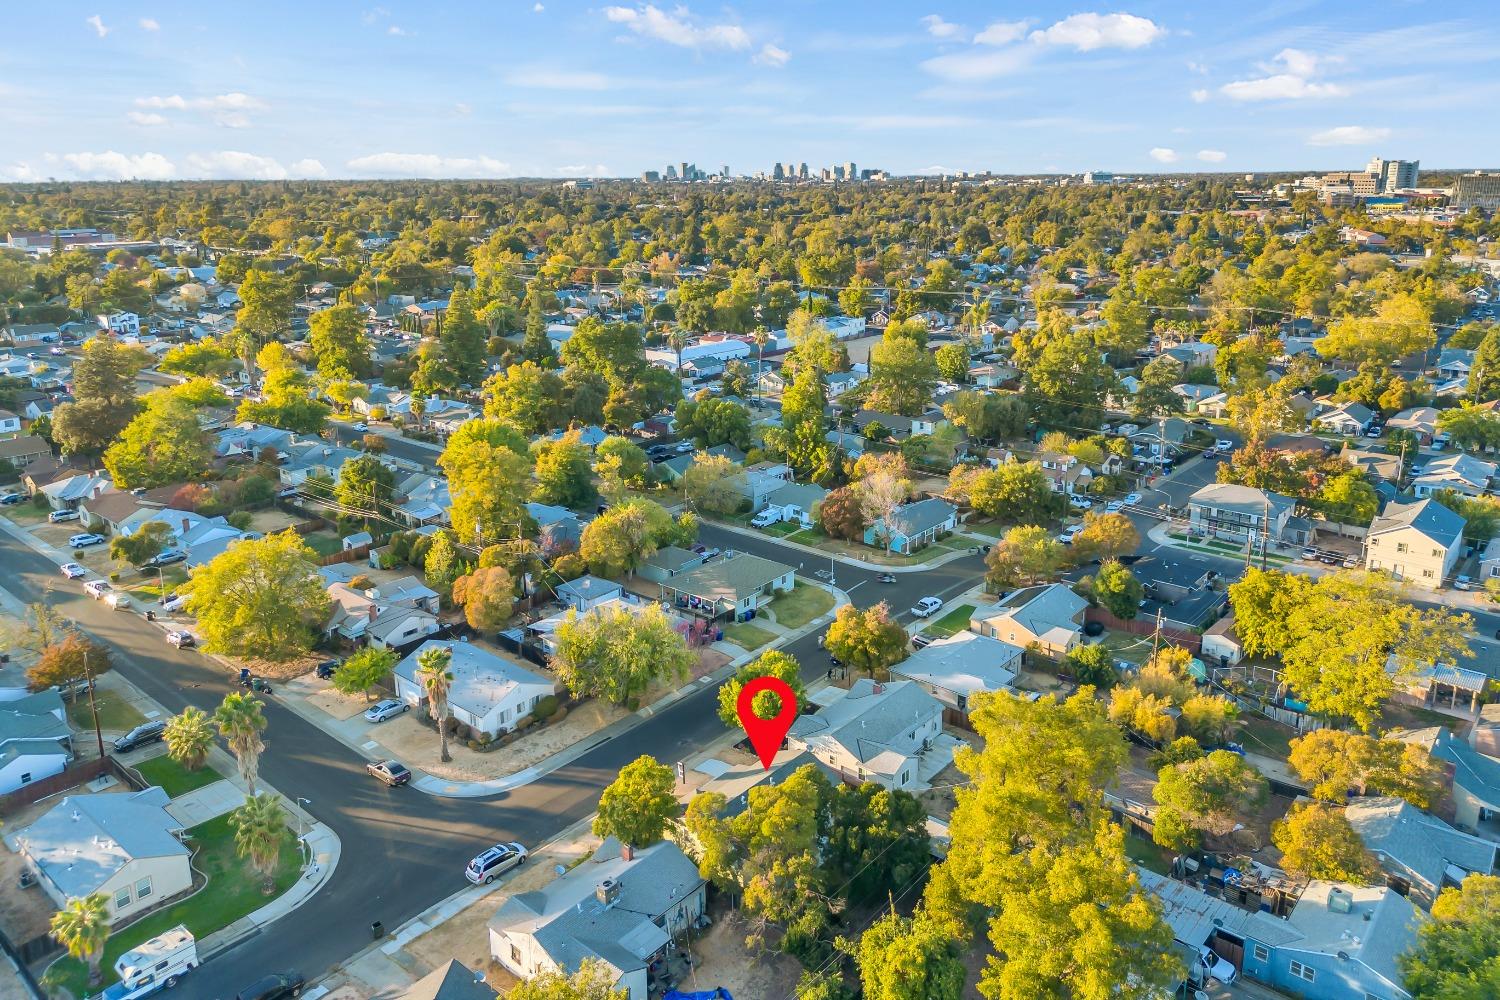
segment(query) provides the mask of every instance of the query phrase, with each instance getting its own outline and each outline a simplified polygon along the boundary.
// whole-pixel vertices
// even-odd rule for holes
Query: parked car
[[[126,734],[113,741],[113,749],[117,752],[128,752],[161,740],[167,723],[163,720],[159,720],[145,723],[136,727]]]
[[[1301,558],[1311,561],[1317,559],[1319,553],[1317,549],[1313,547],[1305,547],[1301,552]]]
[[[175,549],[166,549],[147,561],[144,566],[148,568],[157,568],[185,561],[187,557],[185,552]]]
[[[107,581],[101,580],[95,580],[86,582],[83,589],[86,594],[96,600],[100,599],[113,590],[112,586]]]
[[[716,547],[709,547],[700,553],[705,561],[712,559],[720,555],[721,550]]]
[[[941,609],[943,602],[936,597],[928,596],[920,599],[910,610],[913,615],[920,618],[927,618]]]
[[[302,994],[305,984],[305,979],[299,972],[273,974],[262,977],[236,994],[235,1000],[285,1000],[298,997]]]
[[[320,662],[316,665],[316,676],[320,679],[330,679],[334,674],[340,665],[340,661],[336,659],[328,659]]]
[[[95,533],[78,533],[71,536],[68,541],[69,546],[75,548],[87,547],[103,543],[105,539],[104,537]]]
[[[14,492],[7,492],[0,495],[0,505],[14,505],[22,503],[26,498],[25,494]]]
[[[1360,559],[1358,555],[1349,555],[1343,560],[1342,565],[1343,568],[1356,568],[1360,563]]]
[[[1466,575],[1458,575],[1454,581],[1454,588],[1461,591],[1469,591],[1474,589],[1473,579]]]
[[[1082,529],[1082,525],[1071,525],[1062,532],[1055,536],[1058,541],[1064,544],[1072,544],[1076,536]]]
[[[196,640],[192,634],[184,630],[174,630],[166,633],[166,641],[171,645],[180,649],[193,648],[196,644]]]
[[[113,590],[109,593],[104,595],[103,602],[113,610],[128,610],[131,605],[130,595],[126,592],[117,590]]]
[[[382,722],[408,711],[410,707],[406,702],[394,699],[384,699],[374,705],[364,713],[364,718],[368,721],[376,723]]]
[[[61,573],[68,579],[75,579],[80,578],[86,575],[87,571],[84,567],[74,562],[69,562],[61,565],[60,569]]]
[[[779,508],[768,508],[759,512],[752,518],[750,523],[752,527],[759,528],[764,528],[783,520],[782,513]]]
[[[161,606],[164,611],[173,612],[180,610],[185,607],[186,599],[186,595],[173,592],[168,594],[161,600]]]
[[[378,762],[367,763],[367,772],[386,785],[394,787],[400,785],[407,784],[411,778],[411,773],[405,766],[394,760],[387,760]]]
[[[1215,447],[1222,452],[1231,452],[1234,448],[1234,442],[1228,439],[1215,439]]]
[[[472,884],[490,884],[501,874],[524,863],[528,855],[527,851],[519,842],[497,844],[483,852],[472,860],[465,869],[465,876]]]
[[[1068,502],[1074,510],[1083,511],[1090,510],[1093,506],[1093,502],[1086,498],[1077,496],[1070,496]]]
[[[1139,505],[1143,499],[1142,494],[1135,492],[1131,492],[1124,497],[1123,501],[1125,505],[1130,506]]]
[[[49,523],[61,523],[69,521],[77,520],[81,517],[79,511],[70,509],[64,509],[51,512],[48,516]]]
[[[1110,501],[1106,506],[1106,511],[1110,513],[1117,513],[1122,511],[1125,505],[1124,501],[1120,500]]]
[[[1198,962],[1194,977],[1198,982],[1203,983],[1210,979],[1216,980],[1222,985],[1231,985],[1236,979],[1238,974],[1233,964],[1220,957],[1205,945],[1200,945]]]
[[[697,450],[697,446],[692,442],[680,442],[674,449],[677,454],[689,454]]]

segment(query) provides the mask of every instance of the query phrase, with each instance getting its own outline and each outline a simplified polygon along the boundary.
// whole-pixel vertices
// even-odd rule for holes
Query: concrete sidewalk
[[[229,780],[220,780],[173,798],[166,808],[167,812],[186,827],[193,827],[236,809],[245,802],[244,791]]]

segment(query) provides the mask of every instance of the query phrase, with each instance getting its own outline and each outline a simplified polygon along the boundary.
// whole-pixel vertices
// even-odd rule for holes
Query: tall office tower
[[[801,161],[798,170],[798,178],[804,180],[808,179],[809,173],[809,169],[808,165],[805,161]]]
[[[1417,184],[1420,161],[1390,160],[1374,157],[1370,162],[1365,171],[1378,176],[1377,187],[1379,192],[1384,193],[1404,188],[1414,188]]]
[[[674,180],[678,179],[678,173],[676,167],[668,163],[665,176],[667,180]]]
[[[773,180],[779,181],[784,179],[784,172],[782,163],[778,161],[774,165],[772,175]]]
[[[851,181],[856,180],[858,176],[856,169],[856,165],[854,161],[847,161],[844,168],[845,179]]]

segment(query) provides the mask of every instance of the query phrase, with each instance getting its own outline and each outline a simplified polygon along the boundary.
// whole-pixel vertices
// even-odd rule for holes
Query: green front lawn
[[[724,626],[724,633],[725,639],[749,651],[754,651],[775,639],[775,634],[751,623],[735,623]]]
[[[319,556],[332,555],[342,550],[342,544],[340,538],[333,534],[319,531],[303,537],[303,542]]]
[[[921,630],[923,634],[935,638],[941,639],[950,637],[967,628],[973,613],[976,609],[975,605],[964,604],[957,607]]]
[[[161,786],[171,798],[176,798],[186,793],[221,780],[222,776],[207,765],[196,771],[188,771],[165,753],[135,765],[135,769],[151,784]]]
[[[826,613],[833,607],[835,597],[826,590],[809,584],[797,583],[792,591],[783,593],[774,600],[770,607],[778,624],[789,629],[799,628]]]
[[[117,693],[96,688],[94,700],[98,713],[100,730],[124,733],[145,722],[146,718],[142,713]],[[68,717],[75,729],[82,733],[91,733],[95,727],[87,693],[80,693],[75,702],[67,704]]]
[[[120,954],[180,923],[186,925],[198,941],[256,910],[291,886],[300,875],[299,849],[292,830],[288,827],[274,879],[275,891],[268,895],[262,892],[264,881],[236,852],[233,832],[225,815],[188,830],[189,845],[194,848],[193,867],[207,877],[208,885],[191,897],[136,922],[108,939],[101,966],[104,977],[100,988],[116,981],[111,968]],[[49,968],[47,977],[79,998],[91,991],[87,984],[87,966],[65,955]]]
[[[46,522],[51,512],[51,507],[38,508],[29,502],[4,507],[0,509],[6,517],[18,524],[29,525]]]
[[[760,530],[770,534],[786,537],[803,530],[799,522],[793,521],[782,521],[768,525]]]

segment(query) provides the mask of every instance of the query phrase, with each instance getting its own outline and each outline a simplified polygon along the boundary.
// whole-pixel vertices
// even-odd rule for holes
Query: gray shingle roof
[[[1438,818],[1430,816],[1399,798],[1381,797],[1355,800],[1346,805],[1346,817],[1369,849],[1384,856],[1401,868],[1417,876],[1433,888],[1441,886],[1445,867],[1450,863],[1468,871],[1489,874],[1494,867],[1498,845],[1458,831]]]
[[[0,747],[9,741],[24,740],[64,740],[69,738],[71,731],[65,719],[59,718],[63,710],[63,702],[57,691],[47,690],[7,702],[0,702]]]
[[[935,528],[944,523],[956,513],[956,508],[942,499],[932,498],[907,505],[897,512],[893,521],[894,530],[901,535],[914,536]]]
[[[921,749],[921,740],[911,737],[910,732],[942,712],[941,704],[913,681],[897,681],[881,685],[867,678],[858,681],[839,699],[815,714],[798,716],[791,728],[790,733],[809,745],[825,741],[835,743],[856,760],[869,764],[888,751],[909,759]]]
[[[1024,588],[1011,593],[995,604],[980,608],[971,615],[971,621],[991,621],[1001,617],[1013,619],[1034,635],[1042,636],[1055,627],[1073,631],[1080,629],[1072,617],[1087,606],[1087,601],[1063,584],[1055,583]]]
[[[673,578],[670,588],[679,592],[716,601],[737,601],[793,571],[791,566],[746,553],[740,553],[734,556],[717,560]]]
[[[1407,527],[1413,528],[1430,538],[1445,545],[1451,543],[1456,535],[1461,533],[1466,523],[1465,519],[1436,501],[1429,498],[1410,503],[1389,502],[1381,513],[1374,520],[1368,532],[1370,537],[1389,531]]]
[[[966,696],[982,691],[997,691],[1009,687],[1014,680],[1023,650],[1003,641],[968,631],[962,631],[949,638],[936,641],[915,652],[906,660],[892,668],[892,674]]]
[[[43,874],[67,897],[85,896],[99,888],[124,866],[138,858],[189,857],[190,851],[173,833],[183,826],[164,809],[170,799],[160,787],[152,787],[136,793],[105,793],[68,796],[19,835],[26,851]]]
[[[398,996],[397,1000],[495,1000],[495,990],[475,980],[475,973],[455,959],[450,959],[447,963],[415,983]]]

